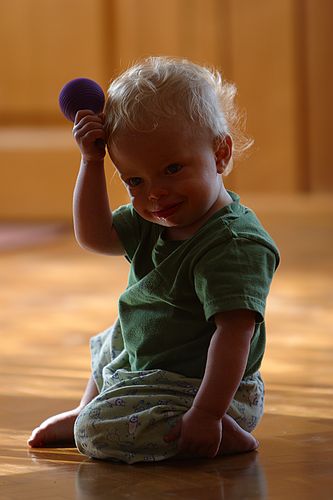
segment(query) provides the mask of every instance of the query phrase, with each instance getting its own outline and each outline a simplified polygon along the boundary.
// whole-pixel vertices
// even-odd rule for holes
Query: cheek
[[[142,216],[145,208],[145,204],[141,196],[136,193],[137,194],[130,194],[130,199],[133,206],[136,211]]]
[[[140,191],[136,188],[132,188],[127,185],[125,185],[125,187],[127,191],[132,203],[137,202],[142,198],[142,194],[140,197]]]
[[[209,174],[208,172],[203,175],[192,180],[188,183],[187,190],[188,195],[193,199],[194,204],[202,205],[209,204],[216,198],[217,194],[220,190],[221,184],[221,179],[219,174],[210,172]]]
[[[200,193],[204,196],[208,190],[209,192],[210,188],[212,188],[214,182],[213,177],[205,174],[202,174],[197,176],[190,178],[187,182],[182,185],[183,189],[190,193]]]

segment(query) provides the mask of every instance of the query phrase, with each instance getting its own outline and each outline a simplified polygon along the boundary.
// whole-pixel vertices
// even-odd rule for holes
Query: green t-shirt
[[[244,376],[250,375],[259,369],[265,349],[265,327],[264,320],[265,304],[273,274],[279,263],[279,253],[274,243],[251,210],[241,205],[236,194],[229,192],[233,199],[232,203],[216,212],[191,238],[183,241],[172,241],[163,239],[164,227],[147,221],[139,216],[131,205],[122,206],[113,213],[114,226],[126,251],[126,257],[131,264],[127,289],[119,298],[119,316],[124,342],[132,371],[159,369],[175,372],[189,377],[202,378],[204,374],[209,344],[216,327],[213,317],[216,313],[238,309],[249,309],[256,312],[257,319],[255,331],[252,339],[249,357]]]

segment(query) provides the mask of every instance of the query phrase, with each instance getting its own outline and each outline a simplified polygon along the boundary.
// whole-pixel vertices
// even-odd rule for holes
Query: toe
[[[44,443],[42,437],[40,436],[41,432],[40,428],[39,427],[35,429],[34,430],[31,435],[27,442],[30,447],[43,447]]]

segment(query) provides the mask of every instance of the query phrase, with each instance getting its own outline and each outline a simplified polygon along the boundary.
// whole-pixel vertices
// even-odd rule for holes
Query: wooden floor
[[[132,466],[90,461],[73,449],[59,449],[29,450],[25,443],[31,429],[47,417],[76,405],[89,373],[88,338],[110,324],[116,316],[117,297],[126,283],[127,261],[86,253],[77,246],[70,231],[35,247],[7,249],[0,254],[0,323],[1,339],[0,362],[0,499],[113,499],[158,500],[174,498],[187,500],[258,499],[333,499],[333,493],[333,230],[333,200],[326,198],[273,199],[243,199],[255,208],[279,245],[282,253],[282,263],[273,285],[268,305],[268,347],[263,369],[267,393],[266,414],[255,434],[261,443],[259,451],[240,456],[207,460],[142,464]]]

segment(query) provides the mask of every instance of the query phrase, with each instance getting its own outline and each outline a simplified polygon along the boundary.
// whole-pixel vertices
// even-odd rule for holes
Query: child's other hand
[[[179,439],[178,444],[179,452],[188,454],[199,457],[212,458],[216,456],[219,450],[222,439],[222,420],[197,408],[193,407],[185,413],[180,421],[176,425],[164,438],[167,443]]]
[[[105,148],[104,116],[103,114],[97,115],[89,110],[81,110],[77,112],[74,123],[73,131],[73,135],[81,151],[83,160],[90,161],[99,161],[103,159],[106,153]]]

